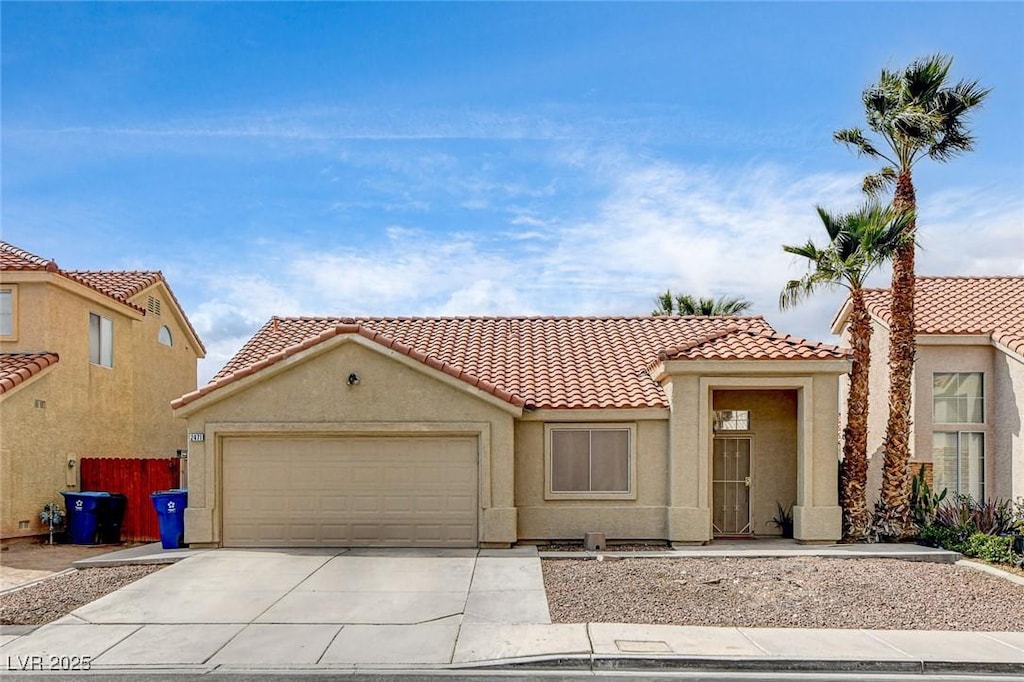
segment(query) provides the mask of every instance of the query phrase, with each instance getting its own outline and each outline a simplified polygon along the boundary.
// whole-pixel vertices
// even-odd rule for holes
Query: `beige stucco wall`
[[[46,370],[43,375],[4,394],[0,400],[0,537],[32,535],[45,532],[37,519],[44,503],[54,500],[64,502],[59,491],[77,488],[77,460],[82,457],[170,457],[187,444],[183,424],[174,418],[169,406],[170,400],[196,387],[196,362],[200,351],[188,344],[181,320],[169,314],[172,304],[162,285],[157,285],[137,296],[143,306],[150,292],[162,299],[164,314],[160,317],[139,314],[108,298],[81,287],[60,282],[59,275],[48,273],[4,273],[4,282],[18,282],[18,339],[0,342],[2,351],[57,351],[60,363]],[[89,361],[89,312],[109,318],[113,324],[113,368],[92,365]],[[157,329],[166,323],[174,333],[175,347],[168,348],[157,343]],[[68,460],[76,461],[76,467],[68,469]]]
[[[991,483],[989,489],[992,496],[1007,499],[1024,498],[1024,439],[1022,435],[1022,422],[1024,418],[1024,362],[1018,357],[997,349],[994,353],[991,386],[992,403],[989,415],[991,440],[987,448],[992,454],[990,463]]]
[[[665,510],[668,503],[668,451],[669,419],[633,420],[630,410],[607,410],[607,417],[598,424],[636,425],[636,500],[545,500],[546,481],[545,462],[545,421],[517,421],[515,425],[515,503],[519,511],[519,540],[563,539],[582,540],[585,531],[604,532],[609,540],[644,539],[663,539],[667,537]],[[574,423],[573,410],[564,410],[564,415],[551,419],[559,424]],[[594,422],[579,422],[582,428]]]
[[[914,437],[911,458],[911,470],[916,474],[919,462],[932,462],[933,436],[934,431],[968,431],[985,433],[986,455],[986,496],[992,496],[995,453],[992,447],[991,426],[994,406],[993,379],[993,356],[996,351],[991,345],[935,345],[918,343],[915,367],[914,386],[915,401],[914,406]],[[984,376],[984,390],[985,396],[984,423],[954,424],[940,424],[934,422],[933,388],[933,375],[937,372],[981,372]]]
[[[177,309],[170,294],[161,283],[142,292],[131,299],[138,306],[146,309],[147,297],[153,296],[162,302],[160,315],[150,313],[132,323],[132,336],[134,359],[132,364],[134,407],[134,434],[135,450],[140,456],[165,457],[175,456],[177,450],[187,448],[186,433],[181,421],[175,418],[170,407],[171,401],[197,387],[197,361],[203,352],[194,346],[184,320]],[[173,343],[170,347],[161,344],[157,341],[160,328],[166,325],[171,332]]]
[[[795,505],[797,496],[797,394],[795,390],[717,390],[713,396],[713,410],[749,410],[751,414],[751,431],[734,434],[752,437],[750,502],[750,531],[756,535],[780,535],[782,531],[768,522],[777,514],[777,502],[785,508]]]
[[[1024,495],[1024,456],[1020,433],[1022,396],[1024,392],[1024,363],[990,344],[987,336],[961,337],[919,337],[912,389],[913,407],[911,468],[916,475],[920,463],[931,463],[934,431],[980,431],[985,433],[986,451],[986,490],[989,498],[1012,498]],[[868,438],[869,464],[868,497],[872,507],[879,497],[884,457],[882,452],[888,409],[888,330],[874,319],[871,345],[870,398]],[[983,372],[985,388],[985,422],[981,424],[934,424],[933,375],[937,372]]]
[[[178,411],[187,418],[189,432],[205,434],[205,442],[189,444],[189,507],[186,513],[186,540],[191,543],[219,543],[221,523],[220,439],[234,435],[308,435],[451,433],[477,436],[480,450],[480,542],[485,543],[510,543],[516,541],[516,516],[514,506],[513,436],[513,412],[496,404],[496,400],[398,353],[354,337],[339,337],[269,369],[264,375],[235,383],[236,393],[222,388],[224,398],[210,404],[200,403]],[[345,380],[353,372],[360,378],[358,385],[349,386]]]
[[[882,449],[888,416],[888,348],[889,332],[887,327],[872,318],[872,335],[870,347],[871,364],[869,374],[869,402],[867,447],[869,462],[867,493],[869,508],[872,509],[880,494],[884,456]],[[844,403],[848,395],[848,378],[842,384],[843,397]],[[841,424],[845,425],[845,414]]]

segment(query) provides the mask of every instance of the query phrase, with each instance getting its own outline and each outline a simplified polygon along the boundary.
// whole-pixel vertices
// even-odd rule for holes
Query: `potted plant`
[[[794,528],[793,505],[785,507],[777,500],[777,514],[769,521],[765,525],[772,525],[779,529],[783,538],[793,538]]]

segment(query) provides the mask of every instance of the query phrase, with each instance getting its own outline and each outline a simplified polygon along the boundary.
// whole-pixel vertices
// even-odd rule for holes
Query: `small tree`
[[[812,240],[801,246],[783,246],[784,251],[807,259],[809,271],[801,279],[788,281],[780,295],[780,309],[788,309],[820,289],[847,288],[851,299],[850,328],[853,357],[847,406],[847,421],[844,431],[843,459],[840,474],[840,495],[843,512],[843,540],[862,541],[867,537],[871,520],[866,500],[867,464],[867,424],[869,393],[868,377],[870,360],[871,323],[863,296],[863,289],[867,276],[880,265],[889,259],[908,237],[905,226],[913,220],[912,214],[870,202],[852,213],[837,216],[818,206],[818,215],[827,232],[829,241],[824,247],[817,247]]]
[[[741,315],[752,307],[751,302],[741,298],[731,297],[709,298],[701,297],[697,298],[687,294],[674,296],[669,289],[662,294],[656,297],[655,302],[658,307],[651,314],[655,316],[686,315],[691,316],[730,316]]]

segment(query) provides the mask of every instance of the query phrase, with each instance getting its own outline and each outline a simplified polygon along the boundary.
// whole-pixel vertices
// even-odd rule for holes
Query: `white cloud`
[[[799,177],[783,168],[762,164],[727,173],[609,154],[579,166],[593,171],[593,184],[609,188],[598,204],[578,206],[576,216],[549,222],[542,217],[525,216],[545,226],[543,239],[514,238],[506,232],[438,234],[404,226],[389,226],[384,241],[370,246],[307,246],[283,239],[216,275],[217,298],[199,306],[193,317],[201,333],[214,339],[200,378],[205,381],[269,315],[647,314],[653,306],[653,297],[668,286],[680,293],[747,297],[780,331],[827,340],[830,322],[844,294],[825,294],[783,314],[777,310],[777,295],[786,280],[801,275],[803,265],[782,251],[781,244],[822,238],[814,204],[847,210],[860,202],[859,175],[826,173]],[[927,211],[921,214],[928,233],[919,271],[953,273],[1023,272],[1019,246],[1020,202],[999,206],[992,201],[940,210],[941,219],[931,220]],[[888,273],[877,273],[874,285],[884,285]],[[985,230],[970,229],[983,220]],[[511,222],[532,225],[518,216]]]

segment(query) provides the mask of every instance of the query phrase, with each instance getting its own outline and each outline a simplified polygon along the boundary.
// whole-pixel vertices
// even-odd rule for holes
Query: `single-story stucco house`
[[[780,334],[758,317],[611,317],[271,318],[207,385],[172,402],[175,414],[188,422],[190,463],[186,540],[196,546],[411,546],[498,547],[523,542],[582,538],[585,532],[603,532],[609,541],[655,539],[679,543],[705,543],[715,538],[778,534],[771,522],[778,505],[794,505],[795,538],[807,542],[836,541],[842,532],[837,497],[839,377],[849,370],[848,352],[840,348]]]
[[[935,489],[970,495],[976,499],[1024,499],[1024,440],[1021,433],[1024,420],[1024,276],[917,276],[915,296],[916,360],[912,388],[911,470],[915,475],[922,467]],[[866,289],[865,300],[872,322],[868,448],[870,460],[868,493],[877,500],[882,477],[884,433],[888,416],[888,383],[887,360],[891,299],[889,289]],[[834,319],[832,331],[848,342],[850,306],[848,299]]]

